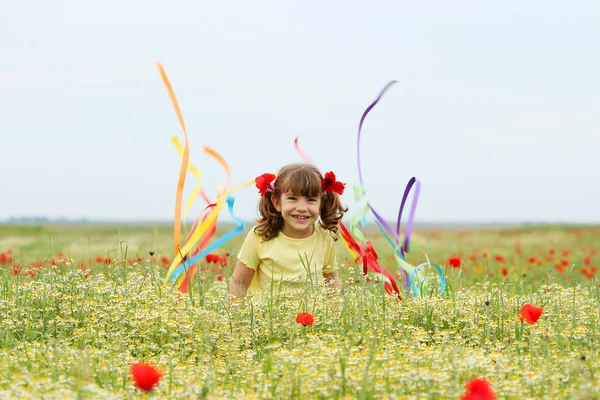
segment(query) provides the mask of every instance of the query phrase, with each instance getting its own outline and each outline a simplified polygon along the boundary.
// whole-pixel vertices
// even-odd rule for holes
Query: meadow
[[[597,269],[600,264],[600,226],[530,226],[494,228],[416,229],[406,260],[415,265],[425,261],[425,255],[443,268],[448,288],[441,294],[438,276],[432,268],[422,269],[429,282],[418,296],[403,291],[401,301],[387,294],[378,279],[366,279],[340,243],[338,251],[343,286],[341,293],[308,286],[301,295],[288,296],[275,287],[264,296],[236,302],[227,301],[228,282],[244,233],[216,252],[220,260],[204,260],[187,294],[163,282],[173,256],[172,225],[139,224],[135,225],[0,225],[0,398],[91,398],[248,399],[257,398],[460,399],[469,381],[480,376],[489,382],[497,398],[600,399],[598,350],[600,335],[600,292]],[[150,362],[163,372],[162,380],[146,394],[132,384],[130,365],[136,361]],[[392,249],[376,230],[364,230],[385,265],[396,273]],[[533,325],[521,320],[520,311],[527,302],[544,310]],[[315,318],[312,327],[296,324],[296,315],[307,311]]]

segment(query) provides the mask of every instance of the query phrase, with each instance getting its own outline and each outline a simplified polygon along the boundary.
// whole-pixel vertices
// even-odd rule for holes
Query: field
[[[598,348],[600,344],[600,289],[596,270],[600,263],[600,227],[533,226],[498,229],[428,229],[414,232],[407,260],[415,266],[428,258],[442,267],[449,285],[443,295],[433,267],[422,270],[430,279],[419,297],[405,292],[400,302],[387,294],[377,279],[365,279],[340,243],[339,252],[343,285],[341,294],[308,286],[303,294],[289,297],[274,288],[267,296],[242,302],[227,302],[228,281],[243,234],[216,253],[224,258],[223,265],[203,262],[189,292],[183,295],[163,281],[173,254],[172,225],[2,225],[0,229],[0,398],[265,398],[458,399],[465,394],[465,384],[475,377],[487,379],[498,398],[600,399]],[[154,390],[144,394],[132,384],[130,363],[140,360],[156,365],[164,375]],[[385,264],[396,272],[391,248],[377,231],[365,231]],[[544,310],[534,325],[521,321],[520,309],[526,302]],[[314,315],[313,326],[302,326],[294,320],[301,311]]]

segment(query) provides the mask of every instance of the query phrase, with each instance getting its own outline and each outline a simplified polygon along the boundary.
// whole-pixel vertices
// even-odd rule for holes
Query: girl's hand
[[[328,284],[333,288],[337,289],[338,291],[341,290],[341,282],[337,271],[333,271],[335,272],[327,273],[323,273],[323,275]]]
[[[241,262],[237,261],[230,283],[229,294],[236,299],[241,299],[245,298],[247,290],[251,283],[255,272],[254,270],[249,268]]]

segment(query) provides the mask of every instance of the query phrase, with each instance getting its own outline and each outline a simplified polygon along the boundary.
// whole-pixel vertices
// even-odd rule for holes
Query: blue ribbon
[[[187,259],[175,269],[169,278],[170,281],[176,280],[180,275],[184,273],[193,265],[212,251],[230,240],[237,235],[243,232],[245,225],[244,221],[236,217],[233,212],[233,207],[235,199],[231,195],[227,199],[229,214],[236,223],[236,227],[231,230],[201,251],[190,259]]]

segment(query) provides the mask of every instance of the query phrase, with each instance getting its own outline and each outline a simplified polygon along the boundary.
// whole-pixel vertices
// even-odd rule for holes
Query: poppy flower
[[[584,267],[580,271],[583,275],[591,279],[594,277],[594,273],[589,271],[588,270],[588,269]]]
[[[259,190],[260,195],[263,196],[268,192],[273,191],[273,183],[276,179],[276,175],[268,173],[265,173],[255,178],[255,182],[256,186]]]
[[[216,281],[223,281],[225,279],[223,275],[218,275],[216,279],[218,280]]]
[[[501,272],[504,277],[508,276],[508,269],[505,267],[503,267]]]
[[[504,256],[502,255],[496,255],[495,257],[495,261],[500,262],[505,262],[506,260]]]
[[[569,260],[565,259],[564,258],[561,262],[562,265],[565,266],[569,266],[570,262],[569,264]]]
[[[486,380],[482,378],[475,378],[468,382],[466,386],[466,393],[461,398],[461,400],[495,400],[496,398],[495,394],[491,387],[490,383]]]
[[[454,268],[460,268],[462,264],[462,262],[460,258],[458,257],[450,257],[447,262],[447,266],[448,265]]]
[[[558,272],[563,273],[565,272],[564,267],[561,265],[559,264],[555,266],[555,268]]]
[[[327,192],[334,193],[341,195],[343,194],[345,187],[345,183],[340,182],[336,180],[335,174],[331,171],[326,173],[323,179],[322,186],[323,190]]]
[[[301,312],[303,313],[298,314],[296,318],[296,323],[305,326],[312,326],[314,323],[314,318],[310,313],[306,312]]]
[[[141,362],[132,364],[130,368],[131,375],[135,385],[141,390],[145,392],[152,390],[162,377],[162,373],[158,370],[152,365]]]
[[[539,319],[543,312],[543,308],[536,307],[528,303],[524,305],[520,308],[521,319],[522,324],[524,321],[531,325],[535,324],[538,319]]]
[[[591,264],[591,257],[589,256],[585,258],[584,263],[587,267],[588,266]]]

